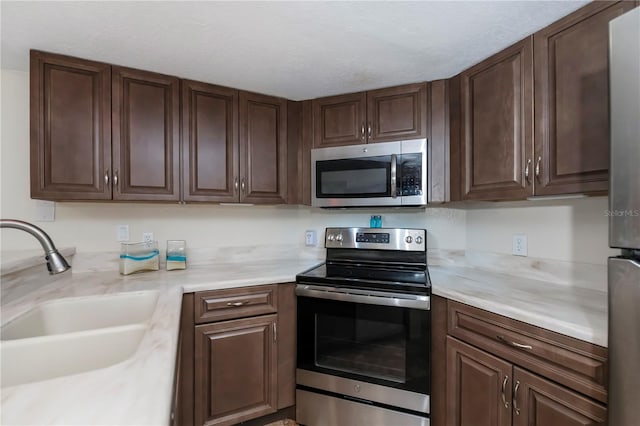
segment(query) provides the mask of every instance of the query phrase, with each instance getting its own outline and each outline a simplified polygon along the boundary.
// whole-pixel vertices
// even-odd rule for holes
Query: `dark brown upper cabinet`
[[[461,198],[477,200],[512,200],[535,196],[606,192],[608,188],[609,145],[608,22],[638,5],[636,1],[623,2],[593,2],[486,60],[461,74],[461,123],[460,140]],[[456,110],[450,109],[453,131]],[[455,147],[452,143],[452,162]]]
[[[532,124],[533,112],[533,44],[532,37],[528,37],[461,73],[461,147],[462,199],[491,200],[522,199],[533,193],[531,182],[533,174],[533,168],[529,161],[533,146]]]
[[[534,34],[535,86],[535,195],[543,195],[608,191],[609,143],[609,118],[608,23],[614,18],[633,8],[636,4],[630,1],[617,3],[605,2],[594,2]]]
[[[287,203],[287,99],[280,98],[253,93],[240,91],[239,98],[239,147],[240,169],[240,202],[262,204],[270,204]]]
[[[183,143],[182,148],[183,170],[183,197],[185,201],[237,202],[239,198],[238,91],[239,90],[192,81],[182,80],[182,119]]]
[[[369,91],[367,93],[367,143],[423,138],[427,138],[427,113],[428,109],[427,100],[427,83],[414,84]]]
[[[176,201],[180,200],[179,175],[179,79],[175,77],[138,70],[113,66],[112,71],[112,90],[113,196],[113,200],[164,201]]]
[[[261,204],[287,203],[287,103],[284,99],[191,81],[182,81],[183,175],[183,197],[184,201],[221,202],[239,202]]]
[[[52,200],[112,200],[147,201],[179,201],[179,82],[178,78],[32,50],[31,55],[31,197]]]
[[[107,200],[112,198],[110,180],[111,158],[111,66],[107,64],[31,50],[30,59],[30,112],[31,128],[30,159],[31,197],[36,199],[59,200]]]
[[[395,87],[323,98],[313,100],[314,148],[322,147],[393,141],[397,140],[423,138],[427,137],[428,131],[427,114],[428,110],[427,99],[427,83],[419,83]]]
[[[314,128],[314,148],[366,143],[366,92],[361,92],[316,99],[312,101]]]

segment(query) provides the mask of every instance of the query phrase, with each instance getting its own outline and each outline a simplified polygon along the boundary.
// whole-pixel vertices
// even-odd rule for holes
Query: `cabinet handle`
[[[535,176],[538,181],[540,181],[540,171],[541,157],[539,156],[536,162],[535,171]]]
[[[495,337],[500,341],[509,345],[516,348],[523,349],[531,350],[533,349],[531,345],[527,345],[507,340],[504,336],[498,335]]]
[[[107,169],[104,176],[105,186],[107,186],[109,185],[110,177],[109,169]]]
[[[506,388],[508,381],[509,377],[505,375],[503,382],[502,381],[501,394],[502,402],[505,408],[509,409],[509,403],[506,398]]]
[[[368,139],[372,139],[372,127],[370,122],[368,125],[368,129],[367,131],[368,135]]]
[[[245,191],[245,178],[242,178],[241,183],[241,189],[244,194]]]
[[[277,325],[274,321],[273,325],[274,341],[275,342],[277,342]]]
[[[234,186],[236,193],[238,190],[239,186],[238,177],[235,177],[234,180]]]
[[[526,182],[529,183],[530,183],[529,172],[530,166],[532,161],[530,160],[532,159],[528,159],[525,168],[525,173],[524,171]]]
[[[114,186],[117,187],[118,187],[118,171],[117,168],[114,172],[113,181]]]
[[[516,415],[520,415],[520,409],[517,404],[517,394],[519,389],[520,383],[520,381],[516,381],[513,397],[513,407]]]
[[[364,141],[365,137],[365,125],[366,124],[362,123],[361,130],[361,137]]]
[[[227,306],[232,307],[239,307],[245,305],[249,303],[249,301],[241,301],[239,302],[229,302],[228,301]]]

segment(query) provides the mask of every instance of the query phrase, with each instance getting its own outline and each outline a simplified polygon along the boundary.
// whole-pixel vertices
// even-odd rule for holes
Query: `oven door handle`
[[[430,297],[428,296],[368,291],[330,287],[323,287],[297,284],[296,289],[296,295],[299,296],[324,299],[349,302],[376,305],[426,310],[430,310]]]

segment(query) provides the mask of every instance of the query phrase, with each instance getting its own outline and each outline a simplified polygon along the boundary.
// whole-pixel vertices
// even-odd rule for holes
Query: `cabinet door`
[[[30,144],[31,198],[54,200],[96,200],[111,199],[110,171],[111,165],[111,118],[110,114],[111,66],[106,64],[31,50],[30,75],[30,112],[31,140]]]
[[[182,80],[182,104],[183,108],[182,121],[183,140],[182,149],[183,173],[183,200],[188,201],[231,202],[239,201],[238,121],[238,90],[191,81]]]
[[[366,92],[355,93],[316,99],[312,101],[314,134],[313,148],[359,144],[366,143],[366,107],[367,97]]]
[[[368,143],[422,138],[426,138],[428,133],[427,113],[428,109],[427,100],[427,83],[419,83],[371,91],[367,91],[367,139]]]
[[[461,342],[448,336],[446,340],[447,360],[447,426],[511,426],[511,379],[512,365],[483,351]]]
[[[121,67],[113,67],[112,80],[113,171],[114,187],[113,198],[117,200],[160,201],[178,201],[180,197],[179,188],[179,78]]]
[[[632,1],[613,4],[609,2],[594,2],[538,32],[534,36],[535,74],[536,153],[535,158],[536,195],[547,195],[608,190],[609,145],[609,121],[608,22],[636,5]]]
[[[513,426],[589,426],[604,425],[606,421],[606,408],[602,405],[584,397],[561,386],[516,367],[514,371],[514,403]]]
[[[463,199],[494,200],[523,199],[532,193],[532,185],[528,183],[525,174],[528,169],[530,180],[533,172],[530,162],[532,151],[532,123],[533,113],[532,91],[533,87],[532,38],[529,37],[465,71],[461,75],[462,120]]]
[[[240,201],[248,203],[269,204],[286,203],[287,191],[287,103],[285,99],[245,92],[240,92],[240,141],[239,145],[240,159]]]
[[[263,316],[195,326],[195,425],[230,425],[272,413],[277,410],[277,350],[274,333],[277,315]]]

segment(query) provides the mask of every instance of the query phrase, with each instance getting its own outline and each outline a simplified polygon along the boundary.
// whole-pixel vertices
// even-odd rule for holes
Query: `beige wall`
[[[526,234],[528,242],[528,255],[532,257],[601,264],[605,264],[607,256],[617,253],[608,248],[608,223],[605,214],[608,204],[606,196],[580,199],[569,199],[553,201],[525,201],[506,205],[496,204],[467,210],[467,234],[466,249],[510,254],[512,249],[512,234]]]
[[[555,206],[536,202],[524,202],[512,204],[465,205],[454,208],[431,208],[424,210],[367,210],[331,211],[294,206],[263,207],[253,206],[181,205],[117,203],[56,203],[56,221],[36,223],[49,232],[58,246],[75,246],[80,251],[116,251],[119,247],[116,238],[116,224],[129,224],[131,240],[141,240],[143,232],[154,232],[162,247],[166,239],[186,239],[189,247],[211,247],[289,244],[303,247],[305,229],[316,229],[320,240],[325,226],[367,226],[371,213],[382,214],[385,227],[427,227],[429,247],[448,249],[468,249],[509,254],[511,250],[511,235],[516,232],[528,234],[529,255],[534,257],[605,264],[608,253],[607,244],[606,198],[558,201]],[[29,140],[28,73],[3,70],[1,74],[1,109],[0,174],[1,196],[0,214],[5,218],[17,218],[30,221],[34,220],[35,202],[29,198]],[[2,250],[35,248],[38,244],[30,237],[14,230],[1,230]]]

